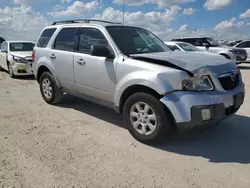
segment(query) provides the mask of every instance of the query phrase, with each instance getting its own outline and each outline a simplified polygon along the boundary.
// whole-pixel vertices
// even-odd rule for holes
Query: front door
[[[83,94],[99,99],[109,102],[113,102],[113,95],[115,88],[116,82],[115,65],[116,59],[108,59],[110,58],[91,56],[90,53],[90,47],[97,44],[102,45],[107,45],[111,49],[108,41],[103,33],[99,29],[95,28],[91,28],[83,27],[80,32],[79,37],[79,43],[77,51],[74,55],[74,69],[75,83],[77,91]]]

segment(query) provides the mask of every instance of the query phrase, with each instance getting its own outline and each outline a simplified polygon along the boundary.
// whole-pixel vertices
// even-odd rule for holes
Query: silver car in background
[[[217,123],[237,112],[244,100],[244,87],[241,74],[236,65],[227,59],[204,54],[187,53],[179,51],[171,51],[159,38],[149,31],[141,28],[126,26],[115,23],[96,20],[72,20],[56,22],[44,29],[41,34],[33,52],[34,64],[34,74],[39,84],[42,97],[48,104],[55,104],[61,100],[64,92],[114,109],[123,115],[124,122],[133,137],[142,142],[147,143],[157,142],[177,128],[187,128]]]
[[[239,48],[235,48],[227,46],[223,46],[213,39],[209,37],[201,37],[199,38],[185,38],[173,39],[173,41],[186,42],[191,44],[203,51],[206,51],[218,54],[222,56],[235,62],[235,63],[239,64],[246,61],[247,57],[247,51],[243,49]]]

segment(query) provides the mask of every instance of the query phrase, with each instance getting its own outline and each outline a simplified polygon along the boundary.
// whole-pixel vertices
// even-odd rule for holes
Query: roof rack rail
[[[62,24],[66,24],[79,23],[83,22],[83,23],[98,22],[106,23],[111,24],[120,24],[122,23],[111,22],[102,20],[88,19],[78,19],[74,20],[70,20],[58,21],[52,23],[52,25]]]

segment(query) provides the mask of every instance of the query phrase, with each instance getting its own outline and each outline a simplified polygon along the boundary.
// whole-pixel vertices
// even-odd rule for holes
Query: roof
[[[106,21],[102,20],[86,19],[77,19],[75,20],[70,20],[56,21],[52,23],[52,26],[57,25],[73,25],[71,24],[77,25],[90,24],[97,25],[106,26],[117,25],[121,25],[121,23],[113,22]]]

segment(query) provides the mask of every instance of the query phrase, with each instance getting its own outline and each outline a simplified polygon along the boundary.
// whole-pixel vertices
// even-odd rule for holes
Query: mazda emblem
[[[231,79],[233,82],[236,81],[236,75],[237,74],[233,73],[232,72]]]

